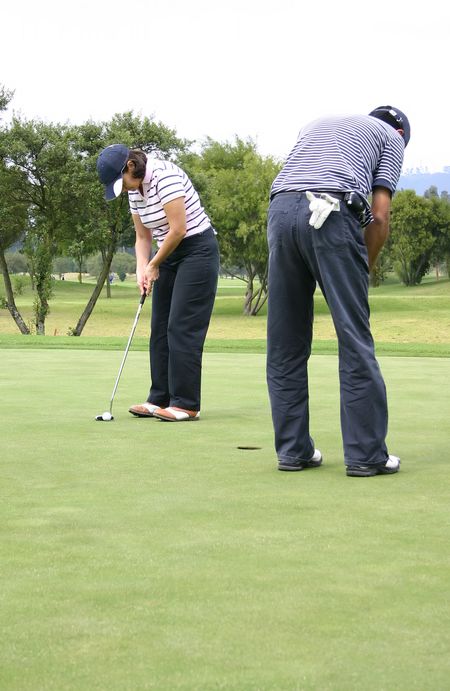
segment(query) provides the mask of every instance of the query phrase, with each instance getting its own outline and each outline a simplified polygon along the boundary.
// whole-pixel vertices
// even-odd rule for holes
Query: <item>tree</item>
[[[82,278],[83,268],[85,264],[85,260],[88,250],[87,250],[85,241],[82,239],[80,240],[75,240],[69,244],[67,249],[67,253],[70,257],[74,259],[78,272],[78,282],[82,284]]]
[[[5,254],[6,250],[19,239],[27,222],[28,212],[28,206],[17,192],[23,177],[22,173],[12,170],[7,164],[5,153],[5,130],[3,127],[0,131],[0,266],[4,281],[6,296],[4,303],[22,334],[28,335],[30,331],[18,309],[15,302],[14,292],[9,273],[8,263]],[[0,111],[5,111],[12,97],[12,93],[0,85]]]
[[[389,251],[390,244],[388,240],[378,256],[375,264],[370,273],[370,283],[372,287],[379,287],[383,283],[392,267],[391,257]]]
[[[437,188],[433,186],[423,194],[429,200],[430,210],[430,231],[436,239],[433,249],[432,258],[438,270],[439,264],[445,262],[447,269],[447,274],[450,275],[450,201],[448,193],[445,191],[439,196]]]
[[[103,261],[101,253],[97,252],[96,254],[90,256],[86,261],[86,269],[89,275],[98,278],[103,268]]]
[[[14,252],[6,252],[5,257],[8,268],[9,273],[12,274],[25,273],[28,271],[28,267],[26,259],[22,253],[16,251]]]
[[[126,252],[119,252],[114,255],[111,265],[111,269],[115,272],[121,277],[121,275],[126,276],[126,274],[132,274],[136,272],[136,259],[134,255],[129,254]]]
[[[99,251],[103,259],[103,266],[91,296],[75,327],[69,331],[74,335],[80,335],[94,307],[108,276],[112,258],[119,244],[124,243],[132,228],[127,199],[123,196],[108,205],[103,198],[103,190],[97,178],[96,159],[99,152],[106,145],[117,141],[171,158],[186,147],[186,143],[176,137],[173,131],[146,118],[142,119],[130,113],[114,116],[109,123],[88,123],[74,127],[37,121],[28,121],[15,117],[9,127],[2,130],[0,153],[3,164],[9,175],[15,175],[17,197],[28,210],[24,229],[24,250],[29,260],[32,283],[36,291],[35,310],[36,333],[45,334],[45,320],[49,312],[52,292],[52,262],[59,255],[75,255],[80,271],[86,257]]]
[[[147,153],[170,159],[186,150],[187,142],[178,138],[173,130],[146,117],[142,118],[134,115],[131,111],[123,114],[116,114],[110,122],[97,123],[89,122],[77,128],[73,144],[84,167],[86,178],[80,189],[87,203],[84,209],[84,214],[77,226],[77,240],[89,240],[90,252],[100,251],[103,263],[93,291],[75,327],[69,330],[72,335],[79,336],[94,308],[104,284],[109,288],[108,278],[112,259],[119,245],[132,243],[134,232],[129,212],[128,201],[124,195],[108,203],[103,199],[103,188],[98,181],[96,170],[96,160],[99,152],[107,145],[120,142],[132,148],[141,148]]]
[[[65,238],[73,226],[73,219],[77,216],[79,199],[71,192],[72,182],[76,177],[79,164],[71,144],[71,128],[65,125],[49,124],[39,121],[28,121],[14,117],[9,128],[2,133],[4,160],[8,170],[17,176],[16,193],[27,207],[28,214],[24,237],[24,251],[29,259],[36,296],[34,306],[36,333],[45,334],[45,321],[50,309],[49,303],[52,292],[52,263]]]
[[[2,162],[0,162],[0,266],[5,286],[6,298],[4,304],[22,334],[29,335],[30,330],[16,305],[13,287],[11,281],[7,258],[6,251],[21,235],[27,221],[27,207],[15,196],[17,179],[15,175],[6,169]]]
[[[57,256],[53,261],[52,265],[52,269],[53,273],[60,274],[70,273],[75,272],[77,267],[75,262],[73,258],[68,256]]]
[[[222,267],[230,274],[245,281],[246,288],[243,314],[255,316],[260,310],[267,299],[267,284],[268,250],[266,236],[267,215],[270,187],[280,168],[279,164],[270,157],[264,158],[258,154],[255,143],[250,140],[244,141],[236,137],[235,142],[222,144],[209,139],[205,143],[200,156],[190,155],[184,157],[183,166],[191,176],[214,225],[217,229],[220,249]]]
[[[14,92],[7,89],[4,85],[0,85],[0,112],[2,112],[6,110],[14,94]]]
[[[432,231],[432,212],[430,200],[417,196],[414,191],[406,190],[397,193],[393,199],[391,224],[391,251],[394,267],[402,282],[407,286],[418,285],[429,269],[434,247],[436,242],[436,237]]]

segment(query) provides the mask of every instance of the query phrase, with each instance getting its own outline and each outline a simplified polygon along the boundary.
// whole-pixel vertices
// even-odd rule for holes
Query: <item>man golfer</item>
[[[313,294],[318,283],[330,309],[338,339],[342,437],[347,475],[363,477],[396,473],[400,467],[400,459],[388,453],[386,442],[388,415],[385,385],[375,355],[369,320],[368,288],[370,271],[388,235],[391,198],[399,179],[405,147],[410,139],[410,125],[404,113],[392,106],[380,106],[367,115],[329,117],[316,120],[303,128],[282,170],[273,182],[268,217],[269,274],[267,377],[279,470],[296,471],[319,466],[323,456],[315,447],[309,431],[308,378],[307,365],[311,350],[313,318]]]

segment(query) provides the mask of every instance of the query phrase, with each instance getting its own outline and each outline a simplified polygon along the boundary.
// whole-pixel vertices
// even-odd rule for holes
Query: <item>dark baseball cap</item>
[[[403,129],[403,136],[405,143],[405,148],[410,140],[410,125],[407,116],[401,111],[399,109],[389,105],[384,106],[380,106],[369,113],[369,115],[377,118],[387,123],[396,129]]]
[[[129,148],[121,144],[113,144],[103,149],[97,159],[97,170],[100,181],[105,187],[105,199],[109,201],[119,196],[122,190],[122,174],[126,165],[130,152]]]

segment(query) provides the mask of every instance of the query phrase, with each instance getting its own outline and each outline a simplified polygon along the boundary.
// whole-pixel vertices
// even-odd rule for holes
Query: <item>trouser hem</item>
[[[280,463],[284,463],[292,465],[309,462],[312,458],[314,454],[314,448],[311,453],[308,457],[295,457],[283,455],[277,455],[278,460]]]
[[[364,466],[371,467],[378,467],[382,465],[385,465],[389,458],[389,455],[384,458],[376,461],[354,460],[345,459],[345,463],[346,467]]]

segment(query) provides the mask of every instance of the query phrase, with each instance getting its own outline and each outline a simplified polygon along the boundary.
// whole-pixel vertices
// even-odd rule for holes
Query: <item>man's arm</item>
[[[383,187],[377,187],[373,189],[372,202],[372,213],[374,220],[364,229],[364,239],[368,252],[369,270],[373,269],[378,255],[386,241],[389,234],[389,226],[391,202],[391,191]]]

